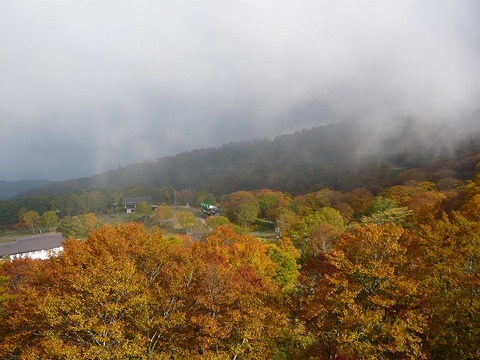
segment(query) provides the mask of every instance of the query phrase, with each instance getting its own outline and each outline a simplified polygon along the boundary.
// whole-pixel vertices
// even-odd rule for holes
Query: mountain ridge
[[[70,191],[110,187],[122,188],[135,186],[172,187],[179,189],[193,188],[221,195],[239,190],[253,190],[263,188],[270,188],[295,194],[319,189],[325,187],[346,190],[359,186],[377,188],[387,184],[393,170],[428,166],[434,172],[450,166],[459,178],[466,178],[472,175],[472,169],[465,165],[459,167],[460,162],[480,151],[480,132],[474,127],[467,136],[458,136],[451,142],[447,142],[449,129],[431,127],[426,134],[421,132],[415,122],[405,122],[400,131],[393,132],[390,136],[371,138],[363,125],[355,121],[327,125],[278,136],[272,140],[260,139],[229,143],[219,147],[203,148],[117,168],[89,177],[53,182],[24,192],[21,196],[72,192]],[[377,174],[384,171],[383,178]]]

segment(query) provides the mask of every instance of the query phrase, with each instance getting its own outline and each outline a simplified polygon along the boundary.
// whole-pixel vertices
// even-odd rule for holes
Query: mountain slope
[[[240,190],[268,188],[289,192],[294,194],[329,187],[345,191],[360,186],[374,189],[389,184],[393,173],[399,169],[420,167],[428,169],[432,173],[449,168],[456,177],[465,178],[472,176],[475,160],[467,160],[480,151],[480,135],[472,129],[469,136],[456,137],[455,141],[447,140],[448,129],[430,127],[428,133],[422,132],[413,122],[404,124],[389,136],[379,136],[359,123],[351,122],[324,126],[277,137],[273,140],[262,139],[228,144],[218,148],[199,149],[152,161],[130,165],[87,178],[57,182],[40,187],[25,194],[45,194],[69,192],[78,189],[104,188],[113,186],[123,188],[138,186],[159,187],[173,186],[177,189],[192,188],[211,192],[218,195]]]

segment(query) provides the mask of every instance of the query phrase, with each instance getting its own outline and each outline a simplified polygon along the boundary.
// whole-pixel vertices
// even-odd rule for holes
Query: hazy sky
[[[42,179],[57,180],[87,176],[119,166],[203,147],[219,146],[226,142],[279,135],[332,122],[355,119],[366,123],[370,132],[379,137],[398,128],[404,118],[415,118],[426,129],[433,122],[440,122],[457,129],[462,129],[462,119],[471,117],[480,107],[480,1],[217,1],[0,1],[0,180]]]

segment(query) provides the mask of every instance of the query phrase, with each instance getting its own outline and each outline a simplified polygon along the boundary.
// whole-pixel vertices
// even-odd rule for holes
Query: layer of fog
[[[479,3],[451,1],[433,2],[244,2],[85,2],[81,1],[39,2],[2,2],[0,14],[0,118],[0,178],[8,180],[35,178],[62,179],[86,176],[119,166],[202,147],[218,146],[226,142],[283,134],[332,122],[356,120],[365,124],[362,145],[357,154],[367,154],[378,150],[384,139],[401,130],[405,121],[413,121],[424,141],[439,141],[430,131],[434,125],[443,128],[440,137],[448,146],[477,124],[480,58]]]

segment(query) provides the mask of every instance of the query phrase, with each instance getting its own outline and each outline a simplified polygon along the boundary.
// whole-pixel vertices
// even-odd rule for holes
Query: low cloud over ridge
[[[46,178],[54,180],[86,176],[122,165],[201,147],[217,146],[227,142],[287,133],[332,122],[356,120],[365,124],[365,136],[371,146],[362,148],[360,152],[375,151],[375,145],[401,128],[404,121],[414,121],[428,142],[430,125],[440,125],[459,138],[477,123],[480,82],[480,29],[477,24],[480,13],[480,5],[475,2],[450,1],[438,2],[244,2],[89,2],[77,1],[55,2],[12,2],[1,3],[0,32],[5,35],[0,39],[0,112],[1,116],[0,147],[0,178],[7,180]]]

